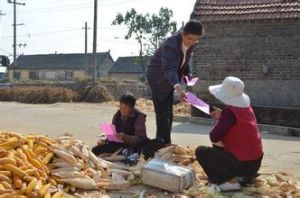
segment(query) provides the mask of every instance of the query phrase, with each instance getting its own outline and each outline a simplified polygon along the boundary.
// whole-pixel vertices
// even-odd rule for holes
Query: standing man
[[[173,117],[173,99],[174,89],[180,97],[181,101],[185,101],[185,93],[181,85],[182,78],[186,75],[191,78],[190,70],[188,65],[194,45],[198,42],[203,33],[203,29],[201,24],[199,21],[191,20],[184,26],[183,30],[178,32],[164,41],[157,50],[151,60],[147,70],[147,77],[152,92],[152,96],[156,117],[156,126],[157,124],[156,138],[159,138],[163,140],[165,144],[171,144],[171,133]]]

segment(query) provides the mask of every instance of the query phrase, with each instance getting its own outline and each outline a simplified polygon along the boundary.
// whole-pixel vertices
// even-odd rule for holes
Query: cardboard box
[[[153,159],[147,163],[142,169],[142,178],[143,184],[155,187],[166,190],[172,192],[179,192],[191,186],[194,182],[196,178],[194,171],[191,169],[186,167],[180,166],[174,163],[168,162],[158,159]]]

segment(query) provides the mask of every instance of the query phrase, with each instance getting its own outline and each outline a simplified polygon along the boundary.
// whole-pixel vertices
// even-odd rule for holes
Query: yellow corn
[[[17,144],[18,144],[19,141],[18,138],[14,137],[12,138],[11,138],[4,142],[0,144],[0,147],[4,148],[8,148]]]
[[[62,192],[58,192],[60,191],[56,192],[53,196],[52,194],[52,198],[59,198],[63,197],[63,196]]]
[[[43,185],[42,186],[42,182],[43,181],[39,180],[38,181],[34,189],[34,190],[39,191],[40,191],[40,190]]]
[[[37,149],[36,149],[33,151],[35,154],[41,156],[39,155],[43,155],[48,152],[48,149],[42,147]]]
[[[48,147],[49,144],[50,146],[54,144],[56,142],[52,140],[51,140],[47,137],[43,136],[45,137],[41,137],[40,141],[41,139],[41,143],[45,143]]]
[[[29,139],[28,142],[28,147],[29,149],[33,149],[33,144],[34,144],[32,139]]]
[[[11,177],[12,175],[10,171],[0,171],[0,174],[4,175],[8,177]]]
[[[28,174],[22,170],[15,166],[11,164],[4,164],[3,167],[4,169],[12,172],[22,178],[23,177],[28,176]]]
[[[27,184],[25,183],[26,182],[22,183],[22,186],[20,190],[20,194],[25,194],[27,188]]]
[[[52,179],[54,179],[56,183],[61,184],[65,183],[64,182],[64,179],[60,178],[56,176],[52,175],[52,177],[51,175]]]
[[[19,167],[20,169],[25,171],[26,170],[31,169],[35,169],[35,167],[34,167],[30,164],[26,164],[24,165],[23,165]]]
[[[23,180],[29,183],[36,177],[28,176],[26,176],[22,178]]]
[[[1,190],[5,189],[3,185],[0,183],[0,189],[3,189]]]
[[[38,181],[36,178],[33,178],[29,184],[28,185],[26,189],[26,193],[27,195],[31,193],[36,186]]]
[[[30,176],[32,176],[36,175],[37,170],[35,168],[31,168],[33,169],[28,169],[23,171],[26,173]]]
[[[38,144],[38,146],[42,148],[46,148],[48,151],[48,146],[45,142],[39,141]]]
[[[0,164],[11,164],[15,165],[16,164],[16,160],[13,158],[7,157],[3,157],[5,158],[0,158]]]
[[[43,158],[43,163],[47,165],[51,159],[54,155],[53,153],[49,153],[49,155],[48,153],[44,159]]]
[[[52,177],[49,182],[52,184],[50,185],[57,186],[57,183]]]
[[[8,176],[1,174],[0,175],[0,181],[5,181],[11,183],[12,182],[10,178]]]
[[[14,186],[18,189],[22,188],[22,181],[20,177],[16,175],[14,175],[13,178],[13,182]]]
[[[27,162],[28,162],[28,160],[26,154],[21,150],[23,149],[18,148],[17,151],[16,156],[17,156],[25,161],[24,162],[24,163]]]
[[[40,197],[43,197],[48,193],[51,186],[51,183],[49,183],[47,184],[42,186],[40,190],[39,189],[39,193]]]
[[[4,187],[4,188],[8,189],[12,189],[12,185],[9,183],[5,181],[1,181],[1,183]]]
[[[35,167],[39,169],[43,170],[43,166],[37,159],[31,158],[33,159],[29,159],[29,162]]]
[[[27,162],[20,158],[16,156],[15,155],[16,163],[18,166],[19,167],[26,165]]]
[[[45,194],[47,195],[44,196],[44,198],[51,198],[51,194],[49,192]]]

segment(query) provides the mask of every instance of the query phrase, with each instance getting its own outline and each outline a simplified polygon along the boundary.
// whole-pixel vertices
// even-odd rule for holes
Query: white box
[[[174,163],[168,162],[158,159],[153,159],[147,163],[142,169],[142,178],[143,184],[155,187],[166,190],[172,192],[179,192],[191,186],[194,182],[196,178],[194,171],[191,169],[186,167],[180,166]]]

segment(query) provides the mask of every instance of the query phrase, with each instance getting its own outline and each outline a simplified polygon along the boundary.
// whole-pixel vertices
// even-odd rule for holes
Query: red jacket
[[[255,160],[262,157],[263,153],[262,142],[260,133],[258,129],[255,115],[253,111],[252,107],[243,108],[233,107],[228,107],[234,114],[236,118],[236,123],[223,138],[222,141],[225,147],[225,150],[231,153],[240,161],[250,161]]]

